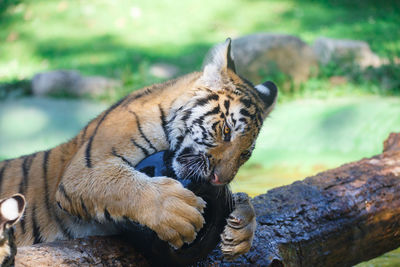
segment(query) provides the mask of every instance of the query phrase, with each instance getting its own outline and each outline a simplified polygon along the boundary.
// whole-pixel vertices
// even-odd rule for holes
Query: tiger
[[[134,91],[114,104],[91,121],[72,139],[51,149],[0,162],[0,198],[14,191],[24,195],[28,203],[24,217],[16,227],[16,238],[18,246],[97,235],[109,235],[117,233],[114,222],[128,220],[146,226],[155,232],[160,239],[167,242],[176,249],[192,242],[204,223],[203,213],[206,203],[171,177],[150,177],[136,170],[135,166],[143,159],[157,151],[168,150],[172,153],[172,167],[178,177],[183,178],[195,172],[197,179],[218,186],[227,185],[233,180],[240,166],[248,160],[255,146],[255,142],[264,120],[273,109],[277,98],[277,88],[271,80],[256,86],[237,74],[231,50],[231,38],[218,45],[206,59],[202,71],[190,73],[175,79]],[[256,226],[255,217],[242,221],[240,211],[234,210],[222,235],[221,250],[226,257],[235,257],[250,250]],[[186,164],[188,156],[197,163],[195,171]],[[236,226],[243,221],[247,222],[240,227]]]
[[[14,266],[14,260],[16,253],[17,248],[16,247],[13,227],[20,219],[24,211],[25,207],[25,197],[19,194],[15,194],[5,199],[0,199],[0,263],[2,267]]]

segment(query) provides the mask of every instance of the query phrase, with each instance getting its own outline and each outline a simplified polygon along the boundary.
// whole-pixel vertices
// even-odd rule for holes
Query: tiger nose
[[[219,168],[215,168],[211,182],[212,182],[215,184],[220,184],[218,185],[226,184],[230,183],[236,175],[237,171],[232,169],[232,168],[221,169]]]

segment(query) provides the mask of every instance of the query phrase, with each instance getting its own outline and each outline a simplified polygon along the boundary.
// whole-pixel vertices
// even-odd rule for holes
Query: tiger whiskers
[[[205,156],[197,154],[185,154],[180,156],[179,155],[178,160],[182,165],[181,167],[182,171],[182,179],[194,179],[198,182],[201,182],[202,178],[204,178],[209,168],[209,164],[205,157]]]

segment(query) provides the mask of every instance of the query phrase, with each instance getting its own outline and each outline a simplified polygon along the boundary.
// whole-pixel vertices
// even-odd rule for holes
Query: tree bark
[[[351,266],[360,262],[371,259],[400,246],[400,134],[391,134],[384,144],[384,152],[379,155],[344,165],[338,168],[326,171],[287,186],[276,188],[256,197],[252,200],[257,214],[257,228],[252,248],[250,252],[230,263],[224,261],[220,252],[216,250],[200,265],[230,266]],[[16,260],[16,266],[124,266],[145,266],[151,263],[123,242],[111,237],[94,237],[92,238],[43,244],[19,248]]]

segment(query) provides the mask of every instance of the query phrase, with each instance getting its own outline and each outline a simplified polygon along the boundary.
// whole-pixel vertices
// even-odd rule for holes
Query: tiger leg
[[[238,193],[234,195],[235,207],[234,211],[230,214],[227,220],[227,224],[221,236],[221,250],[224,255],[225,259],[231,260],[249,251],[251,247],[256,227],[256,218],[254,209],[247,194],[243,193]]]
[[[114,221],[122,221],[127,218],[131,220],[147,226],[156,232],[159,238],[168,242],[176,248],[181,247],[185,242],[190,243],[195,239],[197,231],[204,225],[204,219],[202,213],[206,203],[190,191],[186,189],[177,181],[166,177],[160,177],[150,178],[144,174],[135,170],[117,158],[108,158],[90,168],[80,164],[82,160],[73,160],[66,170],[59,184],[56,194],[56,200],[60,208],[67,212],[84,220],[101,222]]]

